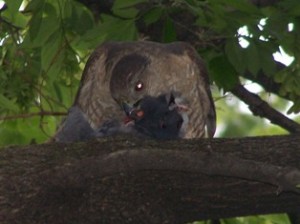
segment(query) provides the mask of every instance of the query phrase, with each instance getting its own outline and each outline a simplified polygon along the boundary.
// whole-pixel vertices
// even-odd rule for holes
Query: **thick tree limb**
[[[282,114],[274,109],[270,106],[257,95],[248,91],[248,90],[241,85],[239,84],[234,87],[231,91],[231,92],[248,105],[250,110],[251,110],[254,115],[269,119],[272,123],[280,126],[285,129],[291,133],[299,133],[300,131],[300,125]]]
[[[300,189],[296,189],[296,185],[300,184],[300,170],[295,169],[288,167],[275,166],[260,162],[245,160],[213,152],[168,150],[159,151],[151,149],[135,149],[133,150],[122,150],[111,153],[94,161],[95,158],[81,161],[81,166],[74,165],[65,170],[65,172],[58,176],[61,180],[54,180],[55,183],[60,182],[64,182],[71,177],[74,172],[80,172],[84,171],[81,177],[86,181],[92,177],[93,180],[96,176],[99,179],[120,174],[131,174],[140,171],[164,171],[181,172],[200,173],[206,175],[213,176],[217,175],[252,180],[274,185],[278,187],[280,191],[290,191],[300,193]]]
[[[278,187],[274,187],[270,184],[280,185],[287,190],[295,190],[294,186],[299,182],[300,157],[299,136],[234,139],[204,139],[158,142],[149,140],[133,139],[127,139],[123,137],[101,139],[88,143],[66,144],[54,144],[7,148],[0,151],[0,223],[7,223],[100,223],[183,223],[203,219],[278,212],[300,212],[300,194],[290,192],[283,192],[278,195]],[[251,179],[256,181],[244,180]]]

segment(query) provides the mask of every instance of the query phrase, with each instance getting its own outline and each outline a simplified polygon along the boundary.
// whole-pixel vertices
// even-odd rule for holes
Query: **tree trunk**
[[[132,138],[125,136],[98,139],[85,143],[62,144],[58,143],[5,148],[0,151],[0,223],[20,223],[25,224],[48,223],[183,223],[206,219],[214,219],[237,216],[286,212],[300,213],[300,194],[295,185],[300,184],[300,136],[299,135],[281,136],[234,139],[206,139],[171,141],[158,141]]]

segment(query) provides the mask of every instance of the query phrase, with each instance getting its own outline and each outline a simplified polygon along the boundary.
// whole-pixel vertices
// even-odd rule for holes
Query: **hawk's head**
[[[150,82],[149,71],[147,71],[147,67],[149,66],[150,62],[149,58],[140,54],[133,53],[127,55],[123,57],[116,63],[111,72],[110,87],[111,92],[112,96],[120,105],[127,104],[132,104],[131,106],[140,100],[146,95],[149,95],[151,84]]]

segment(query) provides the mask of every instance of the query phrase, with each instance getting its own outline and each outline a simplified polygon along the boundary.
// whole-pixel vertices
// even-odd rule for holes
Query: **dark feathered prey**
[[[175,104],[174,98],[172,94],[162,95],[156,98],[148,96],[144,97],[142,100],[138,101],[136,105],[132,108],[128,107],[128,105],[124,105],[124,109],[128,117],[134,121],[133,129],[138,133],[154,138],[159,139],[174,139],[178,138],[182,136],[181,130],[185,122],[183,112]]]
[[[56,141],[63,142],[84,141],[92,138],[99,137],[109,136],[122,133],[132,134],[139,137],[148,137],[158,139],[174,139],[179,138],[181,134],[180,131],[185,121],[182,115],[183,114],[175,104],[175,99],[172,94],[168,94],[153,98],[155,97],[146,96],[143,98],[132,107],[128,105],[123,105],[124,113],[124,118],[122,122],[115,120],[106,121],[101,127],[95,130],[91,128],[91,127],[85,118],[83,114],[77,107],[73,107],[70,112],[72,115],[67,117],[64,128],[68,128],[61,132],[56,137]],[[72,134],[74,129],[76,129],[76,135]]]

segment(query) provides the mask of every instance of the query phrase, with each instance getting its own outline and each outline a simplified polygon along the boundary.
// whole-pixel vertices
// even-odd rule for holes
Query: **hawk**
[[[124,118],[124,105],[134,108],[139,102],[147,96],[154,97],[158,97],[163,94],[167,95],[172,93],[176,107],[184,110],[187,118],[185,124],[181,126],[182,138],[197,138],[204,137],[206,129],[208,137],[213,137],[216,126],[216,117],[215,108],[210,89],[208,75],[204,63],[193,47],[186,43],[178,42],[164,44],[147,41],[139,41],[137,42],[108,42],[101,45],[92,53],[87,62],[83,73],[81,83],[74,102],[65,121],[55,137],[56,141],[65,141],[61,136],[68,135],[70,136],[75,135],[74,139],[78,140],[78,134],[87,128],[93,130],[97,130],[110,121],[115,120],[120,123]]]

